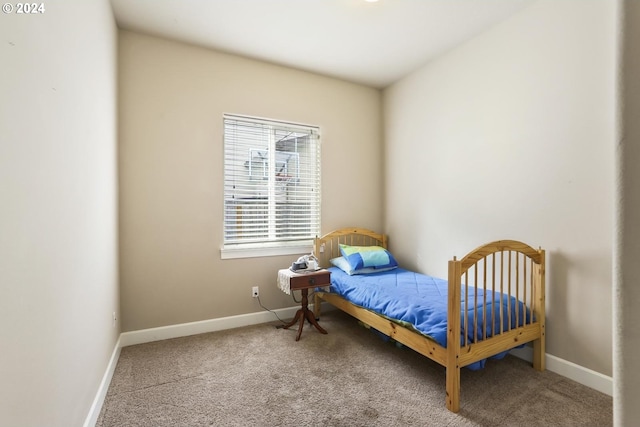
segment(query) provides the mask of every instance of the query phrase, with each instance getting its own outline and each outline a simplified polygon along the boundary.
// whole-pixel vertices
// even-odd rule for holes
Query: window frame
[[[220,249],[221,259],[229,259],[299,254],[311,252],[313,247],[313,239],[320,232],[322,195],[321,190],[321,138],[319,126],[310,125],[243,115],[224,113],[223,118],[223,234],[223,242]],[[257,242],[229,242],[226,235],[229,230],[227,219],[229,195],[227,179],[231,176],[237,176],[235,171],[229,172],[227,168],[234,168],[227,163],[237,162],[239,157],[233,157],[233,161],[227,162],[227,128],[232,121],[245,122],[278,129],[287,128],[292,128],[309,131],[309,135],[313,135],[313,142],[311,154],[312,161],[305,167],[300,165],[300,155],[297,151],[294,157],[295,163],[293,163],[298,173],[308,173],[313,183],[313,190],[300,193],[314,201],[310,204],[317,210],[304,217],[311,229],[310,233],[302,238],[281,239],[270,237],[267,241]],[[276,198],[273,192],[269,192],[267,198],[270,221],[276,221],[278,208],[274,207],[276,203]],[[275,142],[269,142],[268,148],[273,150],[274,159],[280,154],[288,151],[276,148]],[[276,172],[275,167],[270,167],[268,161],[261,166],[267,165],[269,170],[256,173],[272,174]],[[275,225],[269,221],[265,229],[269,229]],[[254,164],[250,153],[248,160],[249,165]],[[249,168],[248,176],[250,180],[254,172]],[[282,163],[276,159],[273,163],[277,165]],[[260,150],[259,146],[250,150]]]

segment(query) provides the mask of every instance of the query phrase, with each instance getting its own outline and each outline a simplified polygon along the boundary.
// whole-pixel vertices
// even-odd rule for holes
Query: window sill
[[[243,258],[262,257],[288,255],[307,254],[311,253],[313,249],[313,243],[310,241],[303,241],[283,246],[282,244],[276,245],[271,245],[259,244],[254,246],[250,245],[243,245],[240,247],[222,247],[220,251],[221,255],[221,259],[232,259]]]

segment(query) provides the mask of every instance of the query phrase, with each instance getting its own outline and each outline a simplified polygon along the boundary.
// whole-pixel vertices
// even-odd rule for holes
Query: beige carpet
[[[300,342],[295,342],[296,330],[276,329],[272,323],[145,344],[123,348],[114,376],[97,423],[97,427],[126,426],[587,426],[612,426],[612,398],[549,371],[537,372],[526,362],[511,356],[499,361],[489,361],[485,369],[475,372],[462,369],[461,411],[456,415],[445,409],[445,369],[405,347],[399,348],[358,324],[356,320],[338,311],[330,311],[319,321],[330,334],[324,336],[306,324]]]

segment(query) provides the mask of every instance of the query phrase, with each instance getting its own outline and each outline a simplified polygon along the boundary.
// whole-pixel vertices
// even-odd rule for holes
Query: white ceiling
[[[177,40],[218,50],[339,78],[380,88],[387,86],[423,65],[431,59],[503,20],[529,4],[533,0],[381,0],[373,4],[362,0],[111,0],[116,20],[120,28]]]

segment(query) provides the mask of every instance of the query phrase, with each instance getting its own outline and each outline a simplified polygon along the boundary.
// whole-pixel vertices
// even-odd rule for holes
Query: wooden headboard
[[[367,229],[353,227],[349,228],[342,228],[328,233],[321,237],[315,239],[314,244],[314,254],[318,260],[319,267],[326,268],[331,266],[329,260],[333,258],[341,256],[339,248],[339,243],[355,246],[379,246],[387,248],[387,239],[386,235],[377,233]]]

